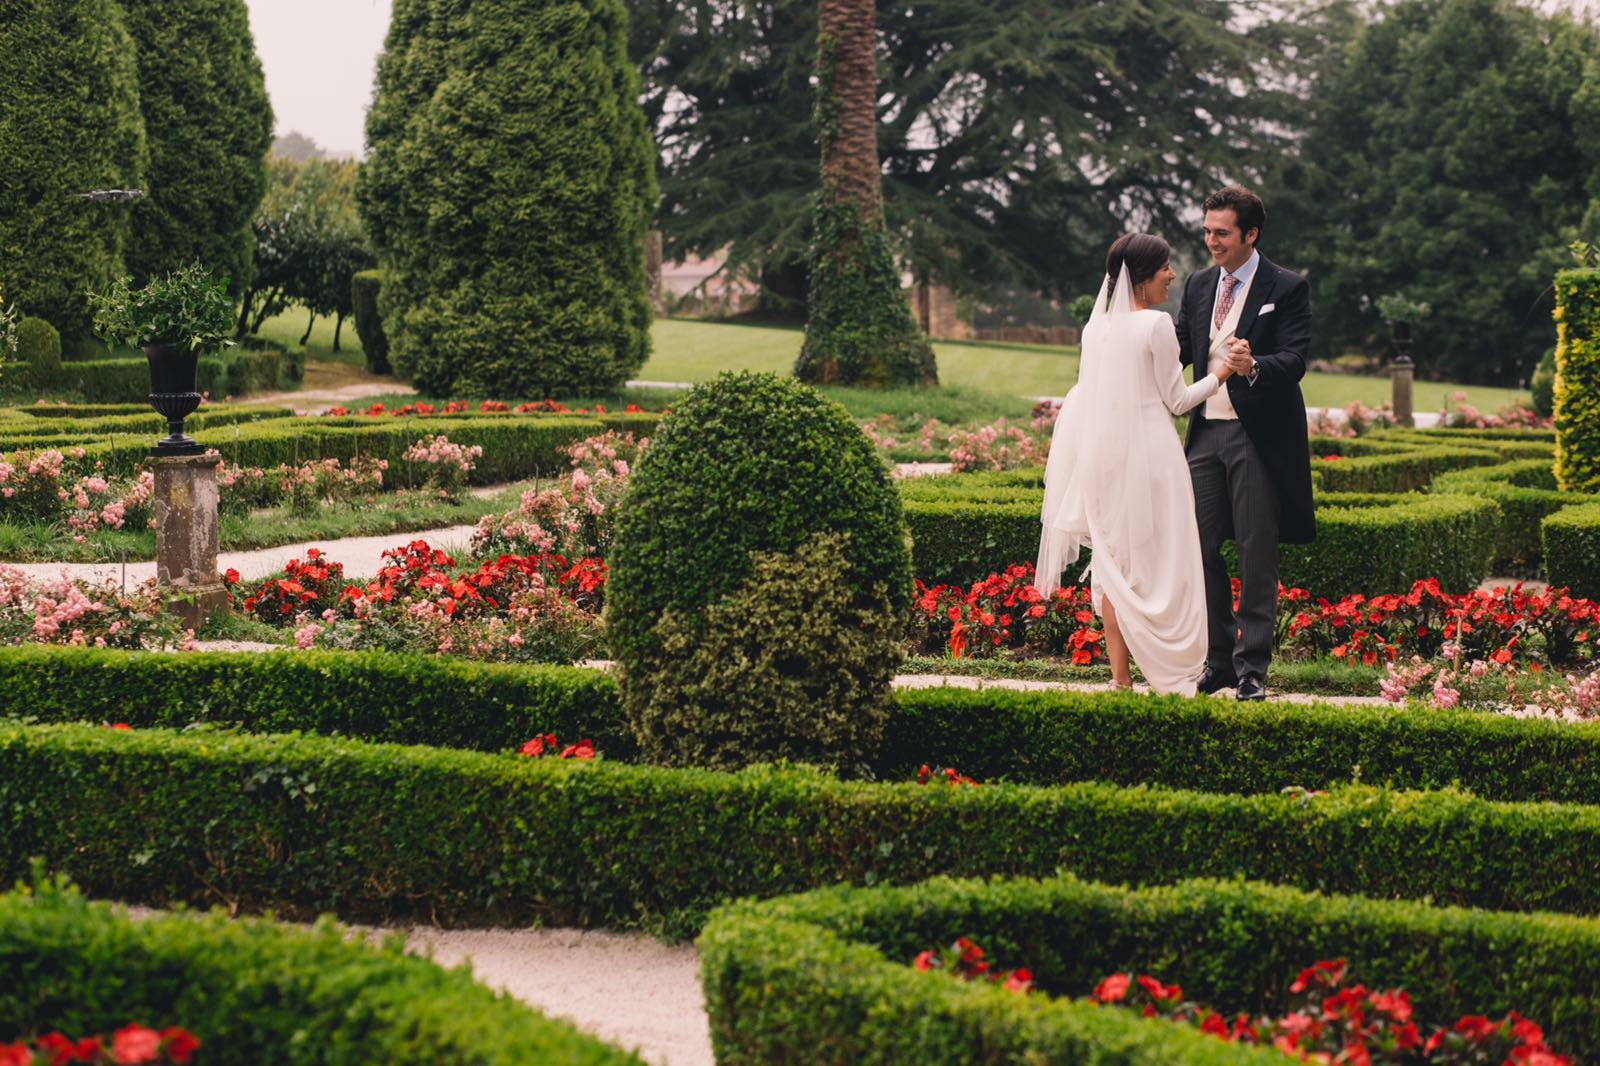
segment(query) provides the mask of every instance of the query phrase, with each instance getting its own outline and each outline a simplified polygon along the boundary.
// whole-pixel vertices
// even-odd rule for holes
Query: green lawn
[[[645,380],[698,383],[728,369],[764,370],[787,375],[792,368],[803,337],[799,329],[728,324],[671,318],[654,322],[652,356],[637,376]],[[1015,397],[1062,396],[1076,382],[1077,349],[1006,343],[936,341],[935,346],[942,386],[957,386],[964,407],[985,394]],[[350,320],[345,321],[339,354],[331,353],[333,320],[319,317],[305,349],[311,365],[307,379],[322,387],[366,379],[360,343]],[[1314,373],[1307,376],[1303,385],[1307,405],[1342,407],[1358,400],[1374,407],[1391,398],[1388,378]],[[295,309],[264,323],[261,334],[296,347],[307,322],[305,312]],[[1470,404],[1491,413],[1516,399],[1528,400],[1525,391],[1484,386],[1466,386]],[[1439,382],[1418,381],[1414,388],[1414,407],[1419,412],[1437,411],[1460,386]],[[1005,405],[1014,414],[1015,404]]]
[[[687,320],[657,320],[653,335],[654,353],[639,377],[667,381],[701,381],[731,367],[789,372],[802,342],[800,330],[710,323]],[[1024,396],[1062,395],[1076,382],[1077,349],[1015,344],[940,341],[935,343],[941,384],[961,386],[965,389]],[[1375,406],[1392,398],[1388,378],[1311,373],[1302,384],[1308,406],[1344,406],[1357,401]],[[1477,385],[1464,388],[1472,405],[1491,413],[1516,399],[1527,400],[1527,392]],[[1463,387],[1447,383],[1418,381],[1414,387],[1414,408],[1418,411],[1438,411],[1447,396]]]

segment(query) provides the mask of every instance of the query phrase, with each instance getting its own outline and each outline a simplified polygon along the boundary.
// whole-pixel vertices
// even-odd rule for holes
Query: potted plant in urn
[[[226,282],[214,279],[209,270],[197,263],[152,280],[143,289],[134,289],[129,275],[117,279],[102,293],[89,293],[95,332],[109,341],[140,347],[148,359],[151,380],[150,404],[168,421],[169,435],[156,443],[152,453],[158,456],[200,454],[203,446],[183,433],[184,419],[198,407],[201,398],[197,390],[197,363],[202,354],[232,345],[228,337],[233,327],[233,304],[226,292]]]

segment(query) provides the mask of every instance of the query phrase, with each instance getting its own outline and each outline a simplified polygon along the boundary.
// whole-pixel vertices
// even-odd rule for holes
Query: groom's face
[[[1230,274],[1244,265],[1251,255],[1258,231],[1253,229],[1247,234],[1241,233],[1236,213],[1232,208],[1221,208],[1205,212],[1204,237],[1214,262]]]

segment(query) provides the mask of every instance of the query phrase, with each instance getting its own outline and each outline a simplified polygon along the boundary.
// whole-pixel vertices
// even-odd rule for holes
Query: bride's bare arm
[[[1183,379],[1183,368],[1179,361],[1179,343],[1171,318],[1162,313],[1151,330],[1149,353],[1152,361],[1153,379],[1164,404],[1173,415],[1182,415],[1202,403],[1217,391],[1228,374],[1225,370],[1219,374],[1208,373],[1198,376],[1194,384],[1186,386]]]

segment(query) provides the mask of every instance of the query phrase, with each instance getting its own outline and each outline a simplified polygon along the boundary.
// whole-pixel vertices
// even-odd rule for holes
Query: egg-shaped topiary
[[[662,423],[652,446],[640,459],[618,511],[605,616],[627,716],[646,757],[667,765],[735,766],[774,758],[852,766],[877,743],[887,713],[888,684],[900,660],[901,623],[912,593],[910,557],[899,496],[874,448],[845,410],[801,383],[768,374],[727,373],[693,390]],[[767,590],[776,582],[795,583],[803,571],[815,608],[794,601],[793,588]]]

